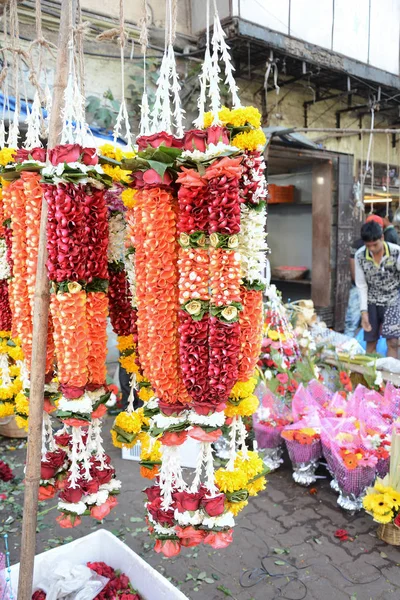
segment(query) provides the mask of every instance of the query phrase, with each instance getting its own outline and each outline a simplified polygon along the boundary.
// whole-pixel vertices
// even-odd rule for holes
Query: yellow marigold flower
[[[229,396],[236,399],[242,398],[246,398],[253,393],[257,383],[257,379],[252,376],[249,380],[245,381],[238,381],[233,387]]]
[[[12,162],[13,162],[13,159],[16,153],[16,150],[11,148],[9,148],[5,147],[0,150],[0,163],[3,167]]]
[[[0,333],[0,337],[3,338],[8,338],[8,340],[11,336],[11,333],[9,331],[1,330]]]
[[[118,350],[121,352],[130,348],[134,347],[134,344],[133,335],[129,335],[127,336],[118,336],[117,340]]]
[[[248,480],[253,479],[257,475],[262,472],[264,468],[264,464],[262,459],[257,452],[253,451],[247,451],[247,458],[244,458],[241,450],[237,455],[237,457],[234,464],[236,469],[240,469],[243,473],[244,472]]]
[[[256,411],[259,405],[258,397],[252,394],[246,398],[242,399],[239,404],[233,404],[228,401],[225,411],[225,415],[228,417],[239,416],[249,416],[253,415]]]
[[[17,415],[15,417],[15,422],[18,428],[28,431],[28,419],[25,418]]]
[[[226,124],[232,123],[232,111],[226,107],[225,106],[219,111],[218,115],[219,119],[222,123],[224,125],[228,125]]]
[[[136,355],[137,354],[133,353],[131,355],[125,356],[120,357],[119,361],[121,365],[128,373],[132,373],[139,374],[139,368],[135,361],[136,361]]]
[[[254,482],[250,483],[247,485],[247,489],[249,493],[249,496],[257,496],[259,492],[260,492],[265,489],[267,481],[265,477],[258,477]]]
[[[128,413],[124,411],[117,415],[115,422],[115,426],[116,426],[130,433],[139,433],[141,429],[142,423],[140,416],[136,412]]]
[[[233,138],[231,145],[244,150],[254,151],[264,147],[266,143],[266,138],[264,132],[260,129],[255,130],[245,131],[240,133]]]
[[[207,128],[211,126],[213,121],[213,116],[211,112],[206,112],[204,115],[204,127]]]
[[[273,330],[270,329],[267,333],[268,338],[272,340],[273,341],[277,341],[279,338],[279,334],[277,331]]]
[[[215,473],[215,482],[219,489],[223,492],[234,492],[245,488],[247,484],[248,478],[243,470],[236,469],[232,471],[228,471],[220,467]]]
[[[125,206],[129,209],[129,208],[133,208],[136,202],[135,197],[137,192],[138,191],[132,188],[125,188],[121,194],[121,198]]]
[[[19,360],[23,360],[24,357],[22,349],[19,346],[11,347],[8,346],[8,353],[11,358],[15,361]]]
[[[225,509],[229,512],[230,512],[235,516],[236,516],[248,505],[248,501],[246,500],[244,501],[235,503],[233,502],[225,502]]]
[[[0,418],[11,416],[14,414],[14,404],[11,402],[0,402]]]
[[[127,151],[123,150],[122,153],[123,158],[130,159],[130,158],[134,158],[136,155],[137,154],[133,151]]]
[[[111,144],[103,144],[99,149],[99,154],[107,158],[109,158],[113,160],[121,161],[123,157],[123,154],[120,148],[116,147]]]
[[[236,127],[240,127],[248,124],[256,128],[261,128],[261,115],[258,109],[253,106],[249,106],[247,107],[242,107],[230,110],[230,118],[229,123]]]
[[[16,365],[10,365],[9,368],[9,373],[11,377],[18,377],[20,374],[20,367],[19,367]]]
[[[144,402],[148,402],[153,396],[154,398],[154,392],[151,387],[145,386],[147,387],[143,387],[140,389],[138,394],[140,399]]]
[[[18,413],[22,415],[29,415],[29,401],[27,397],[21,392],[19,392],[15,398],[15,411]]]
[[[150,418],[145,416],[144,413],[144,409],[142,406],[135,411],[141,420],[142,424],[146,425],[147,427],[150,423]]]
[[[141,442],[142,446],[141,447],[141,454],[140,459],[146,461],[151,461],[156,462],[161,460],[161,443],[157,440],[153,440],[148,434]]]

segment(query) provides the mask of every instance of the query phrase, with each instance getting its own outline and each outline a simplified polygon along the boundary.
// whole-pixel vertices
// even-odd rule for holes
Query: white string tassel
[[[225,83],[227,83],[232,97],[232,103],[234,108],[238,108],[241,107],[241,103],[238,94],[239,89],[233,75],[234,68],[231,61],[230,48],[226,43],[225,39],[226,35],[221,25],[218,13],[216,10],[214,18],[214,33],[218,42],[225,68]]]
[[[247,432],[241,416],[239,416],[238,419],[238,445],[242,453],[242,455],[243,459],[247,460],[248,458],[248,450],[246,444]]]
[[[171,131],[170,107],[169,88],[169,68],[167,51],[164,53],[160,69],[160,73],[157,82],[157,88],[155,101],[151,115],[151,124],[152,132],[155,133],[164,130],[170,133]]]
[[[178,446],[162,446],[162,452],[163,456],[160,471],[160,485],[161,495],[163,499],[161,507],[167,511],[172,504],[172,493],[177,489],[182,492],[186,487],[182,474],[182,470]]]
[[[101,469],[109,469],[110,467],[105,461],[106,454],[103,445],[103,439],[101,433],[101,419],[93,419],[92,423],[93,429],[94,440],[95,452],[95,458],[101,465]]]
[[[203,468],[203,465],[205,457],[205,443],[201,443],[199,447],[199,453],[197,458],[195,475],[190,489],[190,493],[194,493],[198,492],[201,481],[201,476]]]
[[[72,446],[70,456],[71,463],[70,468],[70,473],[69,477],[70,487],[75,488],[79,487],[77,482],[80,477],[80,466],[79,461],[81,457],[82,433],[81,427],[72,427]]]
[[[136,389],[136,378],[134,373],[131,378],[130,386],[130,393],[128,399],[127,407],[126,411],[129,415],[130,414],[134,412],[134,407],[135,395],[134,393]]]
[[[206,486],[210,496],[214,497],[217,493],[218,489],[215,484],[214,460],[211,442],[205,442],[204,445],[205,473],[206,471]]]
[[[236,457],[236,447],[237,425],[237,418],[235,415],[232,420],[231,426],[231,430],[229,454],[229,460],[226,466],[226,470],[230,471],[234,471],[234,464]]]
[[[5,131],[4,120],[1,120],[0,123],[0,148],[4,148],[5,146],[6,140]]]
[[[142,96],[141,110],[140,129],[140,136],[146,136],[150,134],[150,111],[149,107],[147,91],[145,89]]]
[[[169,44],[168,50],[169,68],[169,76],[172,82],[171,88],[174,105],[174,124],[176,129],[176,133],[177,137],[183,137],[184,133],[183,121],[185,120],[184,114],[185,112],[181,105],[180,94],[181,87],[178,76],[176,66],[174,51],[172,44]]]
[[[8,356],[4,353],[0,354],[0,370],[2,382],[2,387],[8,387],[12,382],[9,372]]]
[[[220,90],[219,86],[220,82],[219,72],[220,74],[219,59],[219,42],[214,18],[214,29],[212,39],[212,45],[213,51],[211,59],[210,84],[209,89],[209,93],[211,104],[211,111],[213,115],[213,124],[218,125],[220,124],[220,122],[218,114],[221,108]]]
[[[8,137],[7,142],[8,147],[13,148],[18,148],[18,138],[20,137],[19,128],[19,111],[16,104],[12,123],[9,129],[9,133]]]
[[[199,115],[194,122],[195,127],[200,128],[204,128],[204,117],[206,108],[207,94],[207,85],[209,84],[211,75],[212,67],[212,63],[210,51],[208,45],[205,52],[204,61],[202,67],[202,71],[200,77],[200,94],[198,99],[198,103]]]
[[[24,144],[24,148],[29,149],[43,146],[40,140],[41,118],[42,120],[41,104],[38,92],[36,90],[31,111],[27,110],[27,117],[25,123],[28,125],[26,137]],[[28,110],[28,103],[27,108]]]

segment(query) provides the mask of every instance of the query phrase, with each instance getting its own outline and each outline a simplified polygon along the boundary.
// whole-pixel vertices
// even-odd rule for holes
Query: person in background
[[[393,223],[393,211],[389,208],[384,206],[374,211],[374,214],[382,218],[383,222],[384,239],[385,241],[393,244],[400,245],[399,237],[395,227]]]
[[[345,326],[344,335],[351,337],[355,337],[360,327],[360,323],[361,319],[360,314],[360,301],[359,292],[355,282],[355,255],[358,249],[364,245],[364,241],[360,238],[354,241],[350,249],[350,263],[351,285],[349,292],[349,297],[345,320]],[[375,215],[370,215],[366,220],[366,222],[376,221],[378,223],[383,227],[383,222],[382,218]]]
[[[355,282],[360,294],[361,324],[364,331],[364,338],[367,343],[367,353],[374,353],[380,334],[387,339],[388,356],[397,358],[398,342],[400,335],[400,246],[384,241],[383,230],[379,223],[375,221],[370,221],[362,226],[361,235],[364,245],[358,249],[355,255]]]

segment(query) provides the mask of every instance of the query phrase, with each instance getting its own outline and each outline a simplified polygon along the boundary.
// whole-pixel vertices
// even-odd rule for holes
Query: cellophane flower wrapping
[[[300,384],[292,400],[292,410],[294,422],[301,420],[306,417],[315,413],[324,416],[325,412],[325,409],[319,401],[314,397],[309,388],[307,389],[301,384]],[[329,393],[326,389],[326,398],[324,395],[324,400],[328,401],[329,397]]]
[[[291,414],[289,409],[282,399],[277,397],[261,383],[257,388],[255,392],[260,401],[260,405],[258,410],[253,416],[253,426],[256,440],[259,448],[262,449],[266,448],[270,449],[279,447],[283,445],[281,433],[285,425],[282,421],[291,421]],[[275,423],[277,425],[268,425],[264,422]]]
[[[371,459],[370,465],[358,465],[354,468],[348,468],[345,464],[340,451],[347,444],[364,449],[364,445],[356,425],[356,421],[351,417],[345,418],[329,418],[321,419],[321,436],[323,453],[328,465],[329,470],[337,483],[339,492],[338,504],[344,508],[350,510],[357,510],[361,508],[361,499],[367,487],[371,485],[375,478],[376,474],[376,460]]]
[[[286,426],[282,433],[284,438],[285,432],[305,430],[314,430],[318,437],[310,443],[302,443],[296,440],[289,440],[285,438],[285,442],[293,468],[293,479],[298,483],[302,485],[309,485],[316,481],[315,472],[319,465],[319,461],[322,455],[322,450],[321,441],[319,437],[320,425],[320,418],[318,412],[316,411],[304,418],[291,425]]]

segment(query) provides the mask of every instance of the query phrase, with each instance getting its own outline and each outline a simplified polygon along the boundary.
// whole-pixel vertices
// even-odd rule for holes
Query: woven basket
[[[25,430],[21,429],[17,426],[15,422],[14,416],[9,423],[0,426],[0,436],[11,438],[27,438],[27,433]]]
[[[282,280],[299,280],[303,279],[306,275],[309,269],[306,267],[295,267],[281,266],[277,266],[272,269],[272,277]]]
[[[378,538],[390,545],[396,546],[400,546],[400,529],[392,523],[388,524],[383,524],[379,525],[377,532]]]

